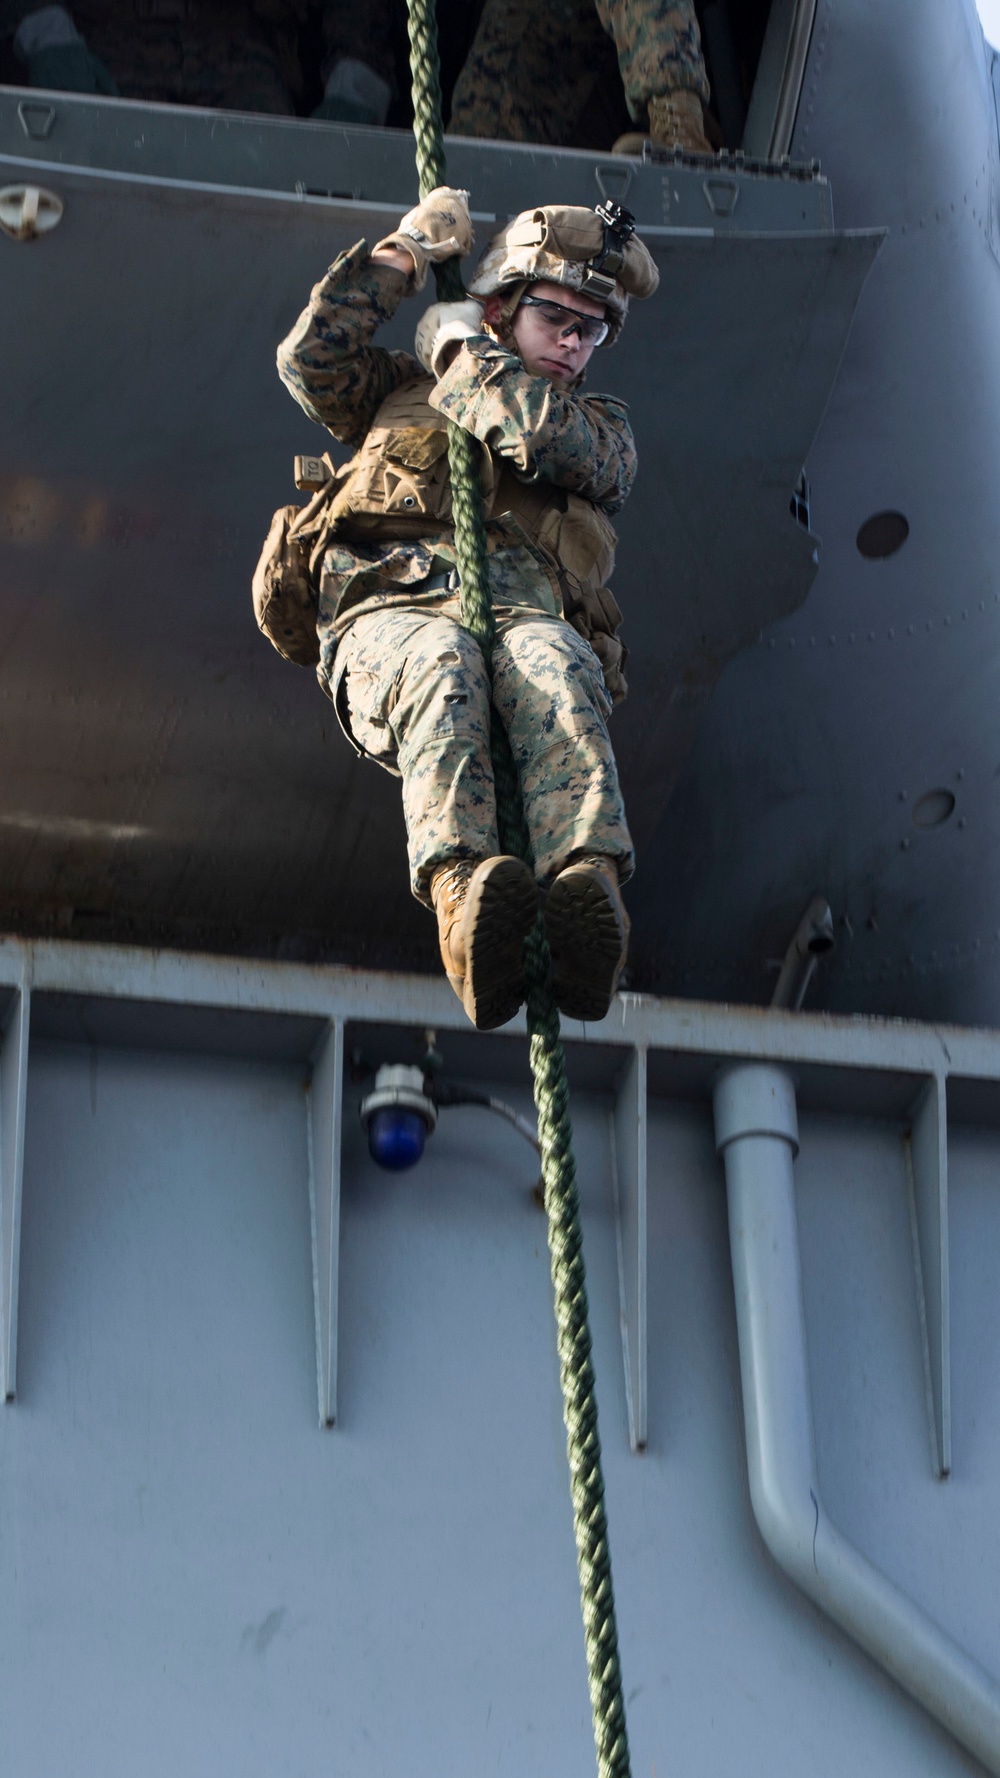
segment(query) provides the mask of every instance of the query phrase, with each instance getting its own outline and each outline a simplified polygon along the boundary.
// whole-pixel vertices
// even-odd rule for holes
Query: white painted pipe
[[[990,1676],[834,1527],[823,1508],[817,1475],[793,1179],[798,1137],[794,1087],[785,1070],[768,1065],[740,1064],[727,1069],[717,1081],[714,1098],[717,1149],[725,1158],[750,1487],[756,1521],[770,1552],[789,1577],[993,1773],[1000,1777],[1000,1689]]]

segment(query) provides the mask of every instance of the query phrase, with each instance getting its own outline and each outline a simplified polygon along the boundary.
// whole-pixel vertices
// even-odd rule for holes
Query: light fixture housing
[[[387,1170],[402,1171],[414,1166],[422,1156],[427,1138],[436,1128],[437,1108],[426,1091],[423,1070],[416,1066],[385,1064],[377,1070],[374,1087],[361,1102],[360,1117],[368,1136],[369,1153],[376,1164]]]

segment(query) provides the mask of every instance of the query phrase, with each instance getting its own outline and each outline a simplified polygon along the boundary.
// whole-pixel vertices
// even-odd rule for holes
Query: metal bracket
[[[903,1139],[907,1166],[917,1294],[923,1340],[935,1468],[940,1479],[947,1477],[951,1469],[951,1428],[949,1266],[946,1085],[944,1077],[936,1074],[923,1088],[911,1112],[911,1124]]]
[[[17,112],[24,134],[32,140],[46,140],[50,135],[57,116],[56,108],[50,104],[23,100],[18,103]]]
[[[16,989],[0,1044],[0,1335],[3,1399],[10,1402],[15,1396],[20,1238],[30,1006],[30,989],[25,981]]]
[[[337,1391],[340,1216],[340,1189],[344,1023],[337,1018],[328,1025],[314,1052],[308,1118],[310,1199],[320,1427],[332,1426],[337,1418]]]
[[[703,181],[703,190],[708,206],[714,215],[727,218],[735,211],[740,195],[740,187],[738,181],[734,178],[723,176],[710,176]]]
[[[632,1051],[618,1093],[611,1121],[611,1173],[615,1207],[619,1274],[620,1314],[630,1441],[633,1451],[644,1451],[647,1438],[647,1049],[643,1045]]]
[[[625,157],[620,157],[624,164],[612,163],[597,165],[594,170],[595,181],[603,202],[614,201],[623,204],[634,178],[634,168]],[[610,179],[617,189],[609,192],[605,179]]]

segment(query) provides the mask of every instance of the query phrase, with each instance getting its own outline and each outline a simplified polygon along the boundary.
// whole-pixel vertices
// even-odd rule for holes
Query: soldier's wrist
[[[417,268],[415,258],[408,250],[394,246],[380,245],[371,250],[370,259],[375,264],[399,271],[409,282],[414,278]]]
[[[372,252],[373,258],[384,252],[392,256],[391,262],[398,270],[405,264],[408,269],[407,295],[424,287],[429,260],[417,240],[410,240],[405,234],[395,233],[378,242]]]

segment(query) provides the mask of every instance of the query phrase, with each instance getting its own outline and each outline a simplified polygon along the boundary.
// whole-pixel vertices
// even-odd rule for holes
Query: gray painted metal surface
[[[53,1770],[263,1772],[465,1773],[473,1769],[577,1775],[592,1759],[542,1218],[531,1195],[536,1163],[516,1132],[473,1108],[445,1111],[419,1168],[392,1178],[367,1160],[351,1079],[330,1066],[338,1040],[372,1060],[413,1059],[433,1025],[450,1077],[478,1077],[527,1110],[524,1034],[472,1037],[447,986],[421,978],[7,939],[0,946],[0,993],[32,997],[26,1101],[18,1397],[0,1417],[0,1751],[5,1769],[36,1778]],[[1000,1671],[992,1548],[1000,1422],[992,1254],[999,1233],[1000,1037],[996,1033],[623,998],[602,1025],[567,1032],[634,1769],[835,1773],[968,1773],[969,1758],[780,1576],[752,1529],[740,1423],[740,1379],[721,1169],[714,1152],[710,1096],[720,1062],[768,1057],[793,1071],[800,1105],[796,1200],[817,1469],[824,1505],[848,1539],[991,1675]],[[913,1259],[907,1143],[929,1081],[946,1086],[950,1193],[939,1200],[952,1232],[953,1475],[940,1482]],[[337,1429],[315,1430],[318,1159],[336,1154],[340,1167]],[[639,1326],[619,1288],[641,1241],[647,1278],[646,1453],[634,1455],[620,1331]],[[639,1118],[645,1121],[644,1217],[624,1207],[638,1202]],[[343,1141],[330,1137],[343,1079]]]
[[[399,206],[415,193],[414,143],[409,132],[238,114],[0,87],[0,155],[18,161],[27,157],[39,166],[82,167],[164,181],[270,191],[279,196],[329,196]],[[499,219],[537,203],[539,191],[558,191],[566,202],[592,205],[605,196],[626,200],[642,226],[709,227],[720,232],[824,231],[834,226],[830,184],[810,167],[748,167],[733,156],[713,169],[568,150],[449,137],[446,143],[450,181],[472,191],[476,208]]]
[[[757,1522],[768,1548],[787,1574],[994,1773],[1000,1771],[1000,1686],[871,1562],[832,1524],[822,1501],[816,1463],[792,1161],[800,1148],[794,1085],[787,1070],[751,1062],[722,1070],[714,1091],[716,1144],[725,1161],[751,1497]]]
[[[950,1271],[948,1228],[948,1197],[947,1088],[945,1079],[939,1074],[927,1083],[913,1108],[911,1130],[904,1144],[908,1168],[918,1289],[933,1420],[936,1467],[942,1479],[951,1472],[951,1442]]]
[[[26,1097],[30,996],[20,984],[10,993],[0,1045],[0,1382],[4,1399],[14,1396],[16,1381],[16,1331],[17,1327],[23,1139]]]
[[[748,153],[777,158],[788,154],[801,93],[805,64],[816,12],[816,0],[772,0],[762,49],[744,129],[743,146]]]
[[[124,938],[435,967],[434,925],[408,895],[397,785],[349,752],[311,675],[291,668],[255,632],[247,587],[272,509],[292,496],[292,457],[322,439],[278,385],[273,354],[317,277],[340,247],[384,233],[411,189],[376,200],[326,200],[7,159],[0,177],[43,177],[66,203],[58,229],[30,244],[2,240],[4,322],[18,346],[5,367],[4,405],[12,423],[0,441],[0,557],[8,642],[0,678],[0,740],[11,766],[0,811],[0,907],[5,923]],[[724,662],[804,599],[815,574],[815,539],[789,515],[789,497],[820,419],[878,238],[807,231],[798,217],[800,182],[732,172],[740,190],[782,192],[787,234],[645,229],[664,278],[657,304],[638,305],[620,344],[597,372],[629,400],[646,461],[623,528],[619,570],[640,677],[614,728],[635,832],[648,851],[677,769]],[[420,305],[407,303],[385,333],[386,343],[409,346]],[[636,955],[661,952],[662,920],[648,911]],[[207,120],[171,113],[171,124],[204,135]]]
[[[821,566],[807,604],[727,667],[655,842],[660,877],[639,873],[631,894],[644,919],[656,905],[671,933],[668,970],[654,981],[636,958],[643,983],[710,998],[766,999],[769,959],[779,957],[802,908],[818,889],[827,895],[839,924],[837,956],[822,972],[822,1001],[834,1008],[995,1024],[1000,1017],[1000,888],[996,714],[1000,626],[1000,533],[994,467],[1000,452],[1000,311],[998,141],[992,66],[972,1],[819,0],[792,149],[797,157],[822,156],[841,226],[889,225],[889,237],[861,303],[834,394],[807,466]],[[885,560],[864,559],[855,541],[862,522],[885,509],[903,513],[911,526],[905,546]],[[935,828],[920,825],[919,800],[939,788],[956,799],[952,816]]]
[[[840,1008],[990,1022],[998,1019],[996,663],[1000,649],[1000,557],[993,465],[1000,453],[996,58],[985,50],[972,0],[818,0],[792,151],[806,164],[819,153],[837,194],[837,221],[854,229],[889,224],[890,234],[808,465],[821,568],[801,613],[776,623],[727,665],[674,795],[657,817],[678,756],[682,731],[695,734],[716,657],[676,676],[697,615],[687,557],[676,581],[650,572],[647,508],[627,514],[619,586],[632,644],[633,703],[615,722],[639,836],[641,867],[630,891],[634,981],[644,988],[764,1002],[789,930],[819,888],[838,918],[838,949],[819,991]],[[392,786],[369,773],[356,800],[338,745],[305,683],[252,659],[255,638],[234,644],[261,512],[288,491],[284,464],[301,444],[266,368],[273,336],[282,329],[315,262],[295,268],[286,297],[238,311],[254,366],[241,363],[238,385],[255,393],[240,421],[245,514],[222,540],[205,509],[196,563],[177,543],[158,484],[128,490],[111,583],[148,583],[146,614],[153,633],[178,586],[202,588],[205,554],[222,550],[208,603],[197,591],[206,656],[181,657],[182,613],[148,653],[124,654],[120,670],[108,669],[106,574],[90,583],[75,550],[4,559],[12,677],[4,687],[10,851],[7,921],[80,934],[170,935],[174,941],[314,954],[339,942],[361,963],[363,914],[351,856],[386,889],[383,960],[432,967],[432,932],[402,891],[402,845]],[[25,95],[0,95],[4,151],[24,174],[57,181],[120,156],[130,177],[206,179],[216,146],[223,178],[241,186],[274,165],[274,190],[313,182],[334,141],[338,160],[374,168],[375,201],[393,202],[405,141],[322,127],[158,111],[130,135],[135,109],[61,97],[48,135],[27,136],[17,110]],[[214,828],[245,864],[250,907],[232,920],[198,831],[205,760],[229,766],[225,731],[272,728],[280,868],[269,881],[240,842],[227,806]],[[638,501],[688,471],[692,440],[703,473],[697,524],[718,534],[733,519],[728,486],[709,474],[719,439],[727,439],[733,373],[705,406],[680,410],[667,458],[662,434],[650,434]],[[601,159],[483,144],[468,146],[470,182],[504,209],[543,169],[589,194]],[[646,224],[700,226],[708,212],[703,186],[691,170],[636,165],[630,196]],[[828,201],[819,189],[740,175],[735,206],[712,219],[716,237],[738,233],[752,201],[785,206],[793,188],[806,205]],[[863,559],[855,544],[860,525],[875,512],[897,510],[908,518],[909,540],[895,556]],[[60,461],[45,375],[24,392],[42,450]],[[174,649],[202,728],[192,745],[160,664]],[[650,334],[643,338],[634,370],[610,360],[623,384],[649,385]],[[65,422],[78,464],[105,420]],[[75,288],[104,282],[110,230],[96,237],[88,275]],[[201,312],[228,298],[189,259]],[[652,713],[669,704],[678,753],[666,760]],[[935,827],[922,826],[921,799],[955,799],[952,816]],[[259,297],[259,266],[247,274],[238,241],[225,245],[244,282]],[[38,734],[24,707],[49,700],[56,721]],[[255,424],[272,441],[266,465],[251,466]],[[122,804],[157,805],[155,826],[121,813]],[[186,254],[164,235],[168,285]],[[129,362],[144,405],[147,353]],[[6,269],[34,249],[3,242]],[[685,386],[684,338],[669,375]],[[157,896],[139,893],[139,881],[161,871]],[[119,440],[142,456],[145,433]],[[63,760],[79,762],[72,786],[63,777]],[[815,212],[784,226],[816,227]]]

